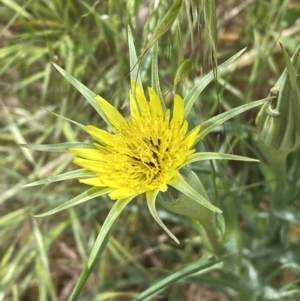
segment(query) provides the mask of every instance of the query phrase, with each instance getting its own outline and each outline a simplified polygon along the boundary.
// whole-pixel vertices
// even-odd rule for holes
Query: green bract
[[[256,123],[258,127],[260,139],[265,146],[283,152],[288,152],[300,145],[300,117],[299,119],[300,110],[300,44],[296,50],[290,61],[284,48],[282,47],[284,58],[287,66],[282,74],[270,92],[270,96],[274,99],[269,100],[261,109],[256,119]]]

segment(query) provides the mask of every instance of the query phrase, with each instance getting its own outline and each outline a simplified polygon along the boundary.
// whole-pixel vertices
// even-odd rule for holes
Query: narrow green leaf
[[[173,234],[164,224],[161,220],[157,213],[155,203],[156,205],[156,199],[158,192],[158,190],[154,190],[146,193],[147,202],[149,210],[151,214],[155,220],[167,233],[175,242],[179,244],[179,241]]]
[[[174,86],[175,86],[189,74],[191,70],[192,66],[191,60],[190,59],[186,59],[181,63],[176,71],[174,81]]]
[[[186,266],[180,268],[176,271],[165,277],[164,277],[151,286],[130,301],[135,301],[150,300],[146,298],[152,298],[157,295],[157,294],[171,285],[178,282],[183,279],[203,270],[212,267],[218,263],[222,261],[230,255],[227,251],[219,256],[212,256],[208,258],[201,259]]]
[[[181,7],[183,1],[181,0],[177,0],[168,11],[156,28],[153,35],[148,43],[145,48],[142,56],[157,42],[159,38],[165,34],[170,28],[176,19]]]
[[[1,110],[2,110],[4,114],[3,115],[4,120],[7,120],[8,126],[9,131],[10,131],[13,138],[16,142],[16,143],[23,144],[21,143],[26,143],[26,141],[22,132],[19,128],[18,124],[15,122],[10,112],[7,108],[2,102],[1,104]],[[34,165],[35,164],[35,160],[34,159],[31,151],[27,149],[25,150],[21,149],[23,150],[21,150],[26,158],[30,163]]]
[[[218,208],[213,205],[188,184],[180,174],[179,174],[173,178],[168,184],[172,186],[193,200],[201,205],[214,212],[218,213],[222,213],[222,211]]]
[[[185,107],[185,117],[187,117],[193,105],[201,93],[204,89],[214,78],[214,72],[213,70],[210,72],[199,81],[189,92],[185,97],[184,99]],[[219,74],[234,61],[247,49],[245,47],[244,49],[240,51],[229,59],[219,66],[217,68],[217,73]]]
[[[290,107],[294,116],[294,122],[296,126],[295,126],[298,130],[300,127],[300,121],[299,117],[300,107],[300,81],[299,79],[300,75],[296,73],[299,72],[300,68],[300,43],[298,46],[291,59],[290,59],[288,54],[285,49],[282,45],[283,44],[279,43],[282,51],[287,68],[288,73],[289,77],[289,83],[292,89],[292,91],[290,91],[290,98],[289,96],[288,98],[286,94],[283,96],[286,96],[286,100],[285,101],[290,103]],[[290,127],[294,129],[292,125],[293,122],[288,119],[290,121],[286,124]],[[298,131],[298,135],[300,138],[300,136]],[[297,83],[297,79],[298,77],[298,81]],[[285,105],[288,106],[288,104]]]
[[[76,88],[85,98],[94,108],[103,119],[110,127],[111,125],[111,124],[105,115],[98,103],[96,102],[95,98],[96,94],[90,90],[76,79],[68,73],[63,69],[54,63],[53,62],[54,67],[62,74],[64,78]]]
[[[292,88],[292,90],[296,91],[297,90],[296,85],[297,87],[297,81],[296,79],[297,75],[294,67],[287,52],[281,43],[279,43],[281,48],[281,50],[283,54],[285,63],[286,63],[287,69],[289,76],[289,81]],[[297,57],[297,50],[294,55],[295,56]]]
[[[28,20],[34,19],[34,17],[25,9],[26,7],[31,1],[27,1],[23,6],[20,6],[17,2],[8,0],[1,0],[1,1],[5,8],[5,6],[6,6],[17,13],[17,15],[22,17]],[[23,4],[22,1],[21,3]]]
[[[44,144],[40,145],[30,144],[19,144],[19,146],[26,148],[32,149],[33,150],[51,152],[63,152],[68,151],[69,148],[94,148],[94,146],[90,144],[86,143],[76,142],[64,142],[66,143],[50,144]]]
[[[97,256],[102,245],[104,240],[115,221],[118,217],[127,204],[134,198],[132,197],[124,199],[118,200],[117,200],[114,205],[111,209],[107,217],[106,218],[104,223],[99,233],[97,238],[90,255],[87,265],[89,269],[93,264]]]
[[[45,108],[42,109],[46,110],[49,113],[55,116],[63,119],[67,121],[76,125],[84,130],[86,129],[86,126],[82,124],[70,119],[58,114],[51,111]]]
[[[142,89],[143,89],[141,77],[139,71],[139,65],[136,53],[136,51],[135,47],[131,30],[129,26],[128,27],[128,43],[129,47],[130,65],[130,79],[136,81]]]
[[[3,228],[8,227],[12,224],[15,224],[19,222],[20,220],[24,220],[25,215],[27,219],[27,215],[29,207],[23,207],[23,208],[15,210],[5,214],[2,213],[0,217],[0,229],[5,229]],[[1,260],[0,262],[1,264]]]
[[[209,119],[201,124],[200,123],[201,128],[196,141],[198,141],[208,134],[211,131],[216,127],[229,119],[246,111],[250,109],[254,108],[263,104],[270,99],[269,97],[264,99],[255,101],[251,103],[243,105],[225,112],[218,115]]]
[[[159,98],[161,105],[165,113],[166,110],[166,107],[165,102],[163,99],[163,97],[161,91],[159,79],[158,64],[158,43],[156,42],[153,48],[152,55],[152,62],[151,81],[151,85],[154,90],[157,94]]]
[[[42,266],[43,273],[45,276],[43,280],[45,283],[50,296],[51,296],[51,300],[55,300],[56,298],[55,289],[54,289],[50,271],[48,256],[48,251],[45,244],[42,233],[41,232],[36,221],[34,219],[33,221],[33,227],[35,239],[38,251],[38,256],[41,262]]]
[[[89,264],[86,264],[84,269],[83,269],[77,282],[76,285],[73,290],[70,297],[69,297],[68,301],[78,301],[79,296],[85,284],[94,268],[96,261],[96,260],[103,252],[109,240],[109,239],[113,226],[112,226],[107,233],[100,248],[92,265],[90,266],[87,265]]]
[[[205,29],[206,27],[205,34],[207,35],[212,51],[216,51],[217,39],[217,23],[216,12],[215,1],[207,0],[209,1],[205,0],[203,1],[204,9]]]
[[[95,176],[95,174],[96,173],[87,171],[84,169],[81,169],[77,170],[68,172],[58,175],[49,177],[45,179],[33,182],[22,186],[22,188],[30,187],[40,185],[47,184],[55,182],[67,180],[71,179],[82,178],[89,178]]]
[[[222,153],[206,152],[202,152],[200,153],[196,153],[192,154],[186,164],[189,164],[195,162],[209,160],[233,160],[242,161],[255,162],[259,162],[259,160],[246,157],[242,156],[227,154]]]
[[[41,214],[35,215],[33,215],[33,217],[38,218],[48,216],[57,213],[61,211],[77,205],[99,196],[101,196],[110,192],[111,192],[111,188],[104,187],[106,188],[100,187],[93,187],[83,193],[68,201],[49,211]]]

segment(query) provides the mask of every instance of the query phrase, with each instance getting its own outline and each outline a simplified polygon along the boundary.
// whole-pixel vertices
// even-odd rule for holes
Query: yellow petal
[[[189,133],[186,138],[185,137],[184,143],[187,144],[188,148],[190,148],[196,143],[196,139],[198,134],[200,130],[200,125],[199,125],[196,127],[191,131]]]
[[[133,192],[128,189],[124,188],[118,188],[109,193],[109,197],[113,200],[127,198],[136,196],[136,193]]]
[[[156,93],[152,88],[148,88],[148,92],[150,97],[150,106],[152,117],[157,117],[162,118],[163,116],[163,109],[161,105],[161,103]]]
[[[98,173],[104,172],[105,170],[103,162],[95,161],[84,159],[77,157],[75,157],[73,162],[78,165],[90,171],[92,171]]]
[[[185,119],[178,133],[178,135],[185,135],[187,131],[188,127],[188,123]],[[174,130],[173,132],[175,132]]]
[[[131,116],[136,119],[139,118],[140,118],[140,114],[139,109],[137,103],[137,102],[133,96],[134,95],[130,94],[130,106]]]
[[[87,125],[89,126],[86,126],[86,132],[87,132],[92,136],[102,143],[106,145],[113,145],[114,137],[115,136],[111,134],[106,131],[103,130],[98,128],[91,125]]]
[[[103,146],[97,143],[93,143],[93,144],[98,150],[101,154],[108,154],[109,152],[106,147]]]
[[[184,104],[183,100],[180,96],[176,94],[174,99],[173,114],[171,124],[172,127],[178,127],[180,128],[183,122],[184,118]]]
[[[95,99],[102,109],[106,116],[114,127],[115,128],[119,128],[123,125],[128,123],[127,122],[126,119],[122,116],[118,110],[116,110],[114,106],[113,106],[103,98],[100,96],[96,96]]]
[[[96,160],[103,159],[103,155],[99,150],[95,149],[71,148],[67,150],[73,154],[79,156],[83,158],[94,160]]]
[[[82,179],[79,179],[80,183],[83,183],[88,185],[95,186],[105,187],[107,185],[104,185],[104,183],[100,181],[98,177],[94,178]]]
[[[139,108],[140,114],[141,115],[149,115],[149,107],[148,102],[146,99],[143,91],[136,81],[132,80],[131,83],[131,94],[135,100]]]

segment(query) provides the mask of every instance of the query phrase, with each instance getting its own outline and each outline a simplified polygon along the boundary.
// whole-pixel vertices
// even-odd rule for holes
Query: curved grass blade
[[[151,214],[155,220],[167,233],[176,243],[180,244],[179,241],[169,229],[163,223],[158,215],[155,204],[156,203],[156,199],[158,192],[158,190],[154,190],[146,193],[147,202],[149,210]]]
[[[225,251],[224,253],[218,256],[213,256],[205,259],[201,259],[193,263],[181,268],[167,276],[161,279],[147,289],[131,300],[132,301],[139,301],[146,300],[146,298],[150,298],[156,296],[157,294],[171,285],[202,270],[209,268],[211,268],[218,263],[222,261],[230,255],[229,251]]]
[[[192,68],[192,63],[190,59],[186,59],[181,63],[176,71],[174,81],[174,86],[175,86],[182,80],[186,77],[187,77],[190,72]]]
[[[184,2],[181,0],[177,0],[171,7],[156,28],[153,35],[148,43],[145,48],[143,52],[142,56],[157,42],[159,38],[165,34],[170,28],[176,19],[179,12],[182,4]]]
[[[67,121],[76,125],[84,130],[86,129],[86,126],[82,124],[70,119],[58,114],[51,111],[45,108],[42,109],[46,110],[49,113],[55,116],[63,119]]]
[[[180,174],[179,174],[173,178],[168,184],[175,188],[196,202],[210,210],[217,213],[222,213],[222,211],[218,208],[213,205],[188,184]]]
[[[131,30],[129,26],[128,27],[128,44],[129,48],[130,66],[130,78],[131,80],[135,80],[141,88],[143,87],[141,77],[139,71],[139,65],[136,53],[136,51],[135,47]]]
[[[162,107],[164,112],[166,111],[166,107],[165,102],[163,99],[163,97],[161,91],[159,79],[158,64],[158,43],[155,43],[152,53],[152,61],[151,80],[151,85],[158,96]]]
[[[65,71],[65,70],[60,67],[54,63],[52,63],[57,70],[62,74],[65,79],[69,81],[85,98],[94,108],[103,119],[110,127],[111,125],[111,124],[107,118],[99,105],[96,101],[95,98],[96,94],[90,90],[76,79]]]
[[[197,137],[196,141],[198,141],[201,139],[217,126],[221,124],[229,119],[246,111],[250,109],[254,108],[263,104],[270,99],[269,97],[264,99],[263,99],[247,104],[238,107],[225,112],[218,115],[209,119],[201,124],[200,123],[201,129]]]
[[[107,235],[107,234],[118,217],[127,204],[134,198],[132,197],[124,199],[118,200],[117,200],[114,205],[111,209],[103,224],[99,233],[88,260],[87,267],[91,268],[96,259],[105,239]]]
[[[100,248],[99,249],[94,261],[93,262],[91,266],[88,266],[88,264],[86,264],[84,269],[83,269],[77,282],[76,285],[73,290],[70,297],[69,297],[68,301],[77,301],[80,294],[85,284],[94,268],[95,264],[97,260],[96,260],[103,252],[109,240],[110,235],[114,225],[109,229],[109,230],[104,238]]]
[[[48,216],[69,208],[87,201],[89,200],[108,193],[113,189],[109,188],[105,187],[106,188],[100,187],[94,187],[90,189],[70,200],[47,212],[40,214],[37,215],[33,215],[34,218],[38,218]]]
[[[64,142],[66,143],[50,144],[37,145],[35,144],[19,144],[19,146],[31,149],[33,150],[51,152],[63,152],[68,151],[69,148],[89,148],[94,147],[90,144],[78,142]]]
[[[259,160],[246,157],[242,156],[228,154],[222,153],[206,152],[202,152],[204,153],[198,153],[192,154],[187,162],[187,164],[196,162],[200,161],[211,160],[231,160],[242,161],[255,162],[259,162]]]
[[[281,43],[279,43],[283,54],[289,76],[289,80],[292,92],[292,99],[287,99],[288,101],[292,103],[293,109],[294,121],[296,125],[296,128],[299,129],[300,127],[299,113],[300,111],[300,85],[299,74],[297,74],[300,70],[300,43],[298,46],[293,55],[291,59],[290,59],[288,54],[285,49]]]
[[[33,221],[33,227],[34,235],[37,247],[37,252],[38,250],[37,256],[37,260],[39,260],[42,267],[43,272],[44,276],[43,282],[46,284],[46,289],[51,297],[51,301],[56,299],[56,295],[53,283],[51,280],[52,279],[50,270],[50,266],[49,262],[47,244],[46,246],[45,241],[36,221],[34,219]]]
[[[204,89],[214,78],[214,71],[212,70],[205,76],[200,80],[200,82],[195,85],[184,98],[185,108],[185,117],[187,117],[193,105],[201,93]],[[245,48],[244,48],[236,54],[219,66],[217,68],[217,73],[219,74],[234,61],[247,49]]]
[[[68,172],[54,176],[49,177],[45,179],[33,182],[22,186],[22,188],[30,187],[40,185],[47,184],[55,182],[67,180],[71,179],[82,178],[87,178],[95,176],[95,173],[93,172],[89,172],[84,169],[80,169],[74,171]]]

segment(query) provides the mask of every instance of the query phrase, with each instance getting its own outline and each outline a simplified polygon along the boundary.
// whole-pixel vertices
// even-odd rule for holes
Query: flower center
[[[166,116],[154,118],[149,116],[143,116],[143,118],[133,119],[129,122],[129,125],[119,128],[116,132],[113,145],[107,147],[109,154],[106,155],[107,161],[105,168],[105,176],[108,180],[113,181],[118,184],[119,188],[127,188],[137,192],[150,190],[156,188],[163,190],[167,189],[166,184],[176,173],[185,161],[187,157],[192,152],[184,141],[187,128],[186,122],[183,126],[171,126],[169,122],[169,116],[167,113]]]

